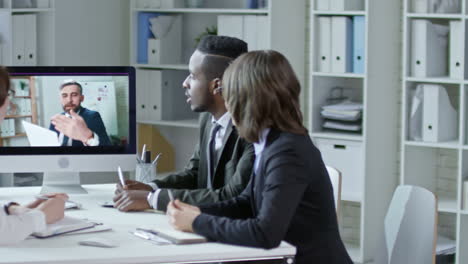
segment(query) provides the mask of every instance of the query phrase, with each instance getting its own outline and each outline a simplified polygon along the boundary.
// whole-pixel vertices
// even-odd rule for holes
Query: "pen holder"
[[[140,163],[136,165],[135,177],[136,181],[142,182],[143,183],[147,183],[151,182],[156,179],[156,164],[148,163]]]

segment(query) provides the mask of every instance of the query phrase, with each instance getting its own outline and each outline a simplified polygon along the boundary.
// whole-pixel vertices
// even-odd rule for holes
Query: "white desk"
[[[207,243],[187,245],[165,245],[159,246],[130,234],[137,227],[152,224],[160,226],[169,226],[166,216],[158,214],[141,212],[124,213],[112,208],[99,207],[98,202],[111,200],[115,185],[111,184],[103,185],[84,185],[89,194],[71,195],[69,199],[82,203],[84,209],[78,210],[67,210],[66,215],[96,220],[112,227],[112,231],[96,233],[61,236],[45,239],[28,239],[16,246],[0,247],[0,263],[199,263],[219,261],[248,260],[290,258],[295,255],[296,249],[289,244],[284,242],[276,249],[268,250],[227,245],[218,243]],[[22,188],[0,188],[0,205],[11,200],[22,202],[31,201],[34,195],[39,193],[39,187],[24,187]],[[99,248],[79,245],[78,241],[95,236],[103,237],[119,242],[119,248]]]

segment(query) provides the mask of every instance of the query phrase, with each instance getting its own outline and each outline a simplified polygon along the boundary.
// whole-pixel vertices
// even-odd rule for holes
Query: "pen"
[[[141,160],[144,161],[145,155],[144,157],[146,150],[146,144],[144,144],[142,150],[141,156]]]
[[[168,190],[168,194],[171,202],[174,201],[174,197],[172,192],[169,188]]]
[[[120,182],[122,186],[125,186],[125,181],[120,165],[118,168],[118,173]]]
[[[161,155],[161,153],[159,153],[152,162],[153,165],[156,164]]]

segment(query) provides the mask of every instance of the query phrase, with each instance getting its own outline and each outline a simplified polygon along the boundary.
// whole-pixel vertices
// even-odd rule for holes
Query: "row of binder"
[[[325,72],[343,73],[350,72],[361,74],[365,72],[365,16],[353,16],[352,18],[347,16],[319,16],[318,19],[318,62],[318,72]]]
[[[410,140],[430,142],[438,142],[455,140],[457,136],[458,126],[457,120],[458,116],[457,112],[451,103],[447,91],[444,86],[433,84],[421,84],[417,86],[411,101],[411,107],[409,117],[409,136]]]
[[[222,35],[226,36],[235,37],[243,40],[248,43],[248,48],[250,51],[255,50],[262,50],[270,48],[268,21],[268,16],[246,15],[220,15],[217,19],[218,35]]]
[[[32,115],[31,100],[30,98],[13,98],[11,101],[11,105],[8,114],[11,115]]]
[[[364,0],[317,0],[316,3],[316,10],[320,10],[326,11],[324,10],[337,11],[347,11],[364,10]]]
[[[186,77],[187,73],[183,71],[168,71],[137,70],[137,119],[144,121],[158,121],[165,120],[169,121],[178,120],[196,119],[196,113],[191,111],[189,104],[185,103],[182,98],[185,98],[184,91],[181,86],[183,81]],[[176,105],[172,102],[181,102]]]
[[[0,125],[0,137],[5,137],[14,136],[16,131],[15,126],[15,119],[5,119]]]
[[[37,26],[36,24],[37,18],[35,14],[28,14],[24,15],[12,15],[13,29],[13,40],[12,44],[13,48],[13,66],[33,66],[37,65]]]
[[[464,51],[463,34],[463,22],[454,20],[449,22],[449,25],[437,24],[425,19],[413,19],[411,22],[411,76],[418,77],[433,77],[448,76],[455,79],[464,79],[463,64],[463,55]],[[449,57],[447,61],[447,54]]]

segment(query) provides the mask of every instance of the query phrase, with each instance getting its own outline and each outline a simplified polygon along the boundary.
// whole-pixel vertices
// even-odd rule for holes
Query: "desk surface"
[[[114,230],[104,232],[61,236],[45,239],[28,239],[15,246],[0,247],[0,263],[189,263],[193,261],[215,261],[244,260],[279,258],[295,255],[296,249],[284,241],[278,248],[270,250],[227,245],[218,243],[207,243],[187,245],[163,245],[159,246],[130,234],[136,227],[154,225],[165,227],[170,227],[165,215],[142,212],[124,213],[112,208],[102,208],[97,203],[111,200],[115,185],[111,184],[104,185],[84,185],[89,194],[71,195],[69,199],[82,203],[84,209],[76,210],[67,210],[66,215],[90,219],[101,222],[111,227]],[[27,202],[32,200],[34,195],[39,193],[39,187],[23,187],[21,188],[0,188],[0,204],[9,201]],[[79,245],[78,242],[87,238],[97,236],[105,238],[118,242],[120,247],[114,248],[103,248],[84,246]]]

